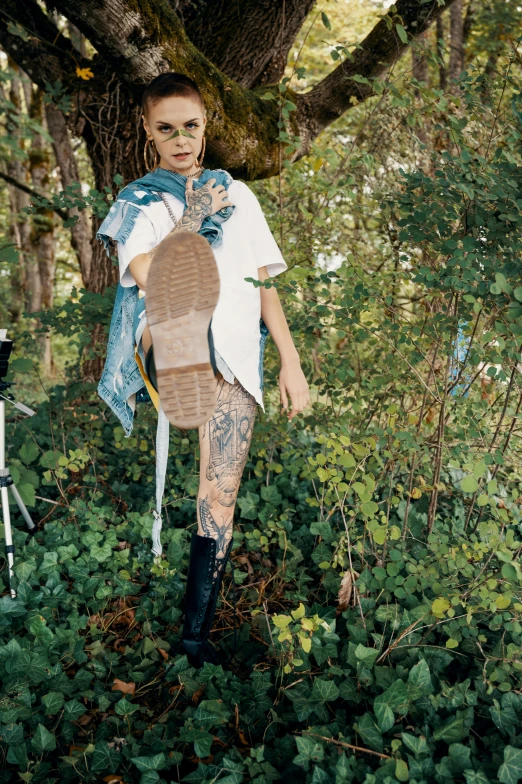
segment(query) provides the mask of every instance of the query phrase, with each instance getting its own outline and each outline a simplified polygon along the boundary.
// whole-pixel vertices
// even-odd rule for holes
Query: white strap
[[[156,439],[156,508],[153,513],[155,519],[153,524],[152,533],[152,550],[155,555],[161,556],[162,552],[162,547],[160,535],[162,524],[161,512],[165,481],[168,457],[169,437],[169,422],[162,408],[160,399],[159,404],[158,421]]]

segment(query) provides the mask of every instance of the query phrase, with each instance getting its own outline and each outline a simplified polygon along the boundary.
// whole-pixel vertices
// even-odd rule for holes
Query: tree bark
[[[436,50],[439,61],[439,86],[441,90],[445,91],[447,86],[447,72],[444,59],[444,50],[443,43],[445,39],[444,21],[442,16],[437,17],[436,32],[436,39],[437,37]]]
[[[55,256],[54,211],[48,208],[39,207],[33,216],[32,224],[31,239],[35,251],[36,261],[36,277],[38,281],[38,297],[32,301],[31,311],[46,310],[52,308],[54,296],[55,269],[56,265]],[[48,198],[50,197],[50,152],[47,144],[40,133],[33,136],[28,158],[28,166],[34,188]],[[33,92],[29,112],[31,119],[35,120],[42,126],[44,125],[43,96],[40,89],[36,88]],[[53,369],[50,335],[39,335],[39,339],[46,376],[52,375]]]
[[[59,169],[62,186],[65,189],[75,183],[80,183],[80,177],[65,118],[62,112],[53,103],[47,103],[46,108],[47,127],[53,140],[53,149]],[[78,216],[78,220],[71,228],[71,244],[77,256],[84,286],[88,285],[92,272],[92,226],[91,221],[85,210],[80,211],[76,208],[70,208],[67,217]]]
[[[22,210],[30,205],[30,198],[28,193],[21,190],[8,181],[8,187],[10,214],[9,229],[9,239],[18,247],[18,265],[11,267],[11,296],[9,300],[9,323],[14,325],[19,322],[24,310],[28,309],[30,304],[28,290],[28,278],[29,260],[31,255],[30,234],[30,218]],[[26,182],[27,172],[21,159],[16,156],[11,156],[5,166],[7,175],[13,182]],[[9,95],[9,100],[15,107],[19,107],[21,98],[19,80],[13,79],[10,84]],[[11,122],[8,114],[6,124],[9,135],[20,143],[19,136],[19,127],[17,123]],[[1,83],[0,90],[4,93]]]
[[[427,44],[427,35],[425,33],[418,37],[417,42],[418,46],[412,49],[412,75],[417,81],[429,84],[429,74],[425,48]],[[419,93],[419,89],[417,87],[415,91],[418,98]]]
[[[449,71],[450,89],[454,92],[459,92],[458,80],[463,69],[464,61],[463,28],[463,11],[462,0],[455,0],[450,10],[450,46]]]
[[[308,14],[313,8],[315,0],[207,0],[198,4],[191,2],[171,3],[180,18],[190,40],[221,71],[243,87],[250,89],[263,84],[273,84],[282,78],[286,66],[288,54]]]

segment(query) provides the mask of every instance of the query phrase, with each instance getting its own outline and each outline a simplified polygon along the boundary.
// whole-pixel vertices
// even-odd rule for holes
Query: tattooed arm
[[[227,206],[231,205],[228,194],[223,185],[212,186],[215,182],[215,178],[210,179],[204,186],[197,190],[194,190],[192,177],[187,179],[185,198],[186,197],[187,206],[181,218],[174,227],[171,232],[184,231],[189,231],[198,232],[204,219],[208,216]]]
[[[186,199],[187,205],[180,220],[175,225],[171,232],[187,231],[198,232],[204,219],[223,208],[232,204],[223,185],[213,185],[217,181],[213,177],[201,188],[194,190],[192,178],[188,178],[186,188]],[[145,292],[148,273],[154,254],[155,248],[148,252],[134,256],[129,265],[130,270],[139,288]]]

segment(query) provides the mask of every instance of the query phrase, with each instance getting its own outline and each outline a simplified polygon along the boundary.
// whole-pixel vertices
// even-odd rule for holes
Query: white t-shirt
[[[256,196],[245,183],[234,179],[228,190],[230,201],[236,206],[232,216],[220,225],[223,233],[221,246],[212,246],[220,277],[220,295],[212,320],[212,330],[215,347],[236,378],[264,409],[262,393],[259,382],[260,332],[259,322],[261,313],[260,289],[243,279],[247,277],[258,279],[258,268],[266,266],[268,274],[272,277],[286,270],[287,266],[268,225]],[[173,223],[163,200],[141,207],[133,229],[125,243],[117,242],[121,285],[126,287],[136,284],[128,265],[133,258],[156,247],[173,228]],[[182,216],[184,207],[182,202],[170,193],[165,193],[166,198],[177,220]]]

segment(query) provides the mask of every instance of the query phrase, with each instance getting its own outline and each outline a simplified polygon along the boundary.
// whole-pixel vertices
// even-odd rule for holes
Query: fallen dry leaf
[[[126,694],[134,695],[136,687],[136,685],[133,681],[128,683],[118,679],[114,679],[113,686],[112,684],[111,690],[117,690],[122,692]]]
[[[357,578],[360,574],[354,570],[348,569],[342,578],[338,594],[338,606],[337,610],[340,612],[346,610],[349,605],[353,589],[353,576],[354,574]]]

